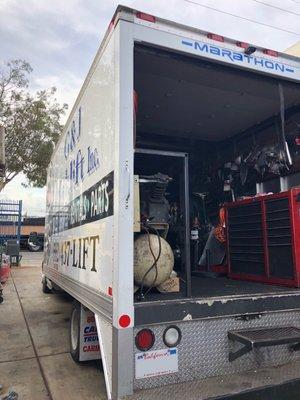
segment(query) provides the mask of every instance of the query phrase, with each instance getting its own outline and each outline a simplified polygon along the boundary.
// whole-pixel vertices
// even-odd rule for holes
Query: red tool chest
[[[300,283],[300,188],[295,188],[287,191],[271,195],[265,195],[226,204],[227,253],[229,274],[230,279],[249,280],[272,284],[299,287]]]

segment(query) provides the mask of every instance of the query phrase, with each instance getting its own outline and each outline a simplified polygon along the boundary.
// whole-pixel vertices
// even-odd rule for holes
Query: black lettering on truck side
[[[90,240],[92,243],[92,253],[93,251],[92,266],[91,271],[97,272],[95,265],[96,261],[96,256],[95,258],[96,252],[96,240],[98,244],[99,242],[99,235],[95,235],[97,236],[92,236],[91,235]]]

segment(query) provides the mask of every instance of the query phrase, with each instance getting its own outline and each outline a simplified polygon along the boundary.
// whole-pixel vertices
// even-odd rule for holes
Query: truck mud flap
[[[80,362],[101,359],[101,356],[99,343],[96,324],[94,313],[87,309],[81,305],[80,331],[80,347],[79,360]]]
[[[99,342],[102,362],[105,380],[108,400],[112,400],[112,327],[111,323],[106,320],[106,319],[102,317],[95,313],[95,318],[98,335]]]

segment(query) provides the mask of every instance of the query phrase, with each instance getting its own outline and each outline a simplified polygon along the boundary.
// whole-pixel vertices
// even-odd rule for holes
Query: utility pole
[[[5,129],[3,125],[0,125],[0,191],[2,190],[4,186],[5,174]]]

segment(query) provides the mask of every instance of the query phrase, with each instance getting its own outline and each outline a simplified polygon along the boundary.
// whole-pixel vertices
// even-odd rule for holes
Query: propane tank
[[[149,269],[154,263],[154,258],[151,252],[152,251],[155,257],[157,258],[159,254],[159,237],[154,234],[146,234],[142,234],[137,236],[134,242],[134,279],[136,284],[140,285],[143,283],[143,287],[155,287],[166,281],[170,276],[174,266],[174,257],[172,249],[166,240],[160,237],[161,251],[158,261],[156,262],[157,272],[157,278],[156,275],[156,270],[155,265],[145,277],[145,275]],[[149,239],[151,244],[151,249],[149,245]]]

